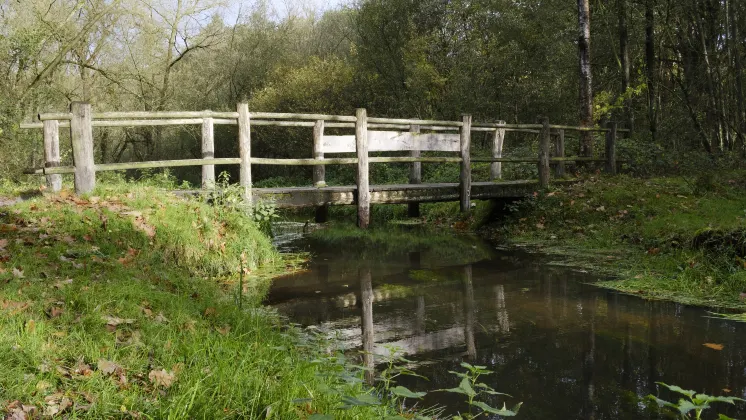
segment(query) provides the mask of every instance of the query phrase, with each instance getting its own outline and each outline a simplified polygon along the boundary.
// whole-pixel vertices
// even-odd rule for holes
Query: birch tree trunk
[[[593,109],[592,78],[590,56],[590,21],[589,0],[578,0],[578,11],[579,33],[578,44],[580,76],[580,125],[584,127],[591,127],[593,124]],[[580,134],[580,155],[589,157],[593,155],[593,137],[591,132],[583,130]]]

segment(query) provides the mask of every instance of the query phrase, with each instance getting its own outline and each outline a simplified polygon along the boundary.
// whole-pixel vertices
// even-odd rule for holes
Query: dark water
[[[663,418],[643,397],[656,391],[656,380],[715,395],[746,396],[746,325],[708,317],[705,310],[667,302],[650,302],[583,284],[595,280],[586,274],[553,265],[527,254],[493,251],[487,259],[467,264],[454,264],[440,253],[416,253],[377,255],[374,249],[362,254],[348,250],[315,248],[309,271],[277,280],[270,295],[270,302],[293,321],[305,325],[316,325],[333,333],[349,349],[366,347],[376,353],[387,354],[386,344],[400,347],[410,360],[418,361],[416,371],[430,380],[407,379],[400,382],[411,389],[423,391],[457,386],[459,380],[447,371],[463,369],[458,365],[463,361],[486,366],[496,373],[482,378],[497,391],[509,393],[508,406],[523,401],[519,419],[618,419]],[[439,392],[427,394],[422,406],[441,405],[451,414],[466,409],[458,395]],[[746,418],[746,403],[735,407],[717,402],[714,406],[719,412],[737,418]],[[501,407],[504,398],[485,398],[491,405]],[[721,352],[705,347],[705,343],[723,344]],[[659,392],[660,397],[675,399],[669,393]]]

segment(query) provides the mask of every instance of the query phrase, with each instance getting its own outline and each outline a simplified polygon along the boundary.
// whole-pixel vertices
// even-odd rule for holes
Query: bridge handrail
[[[215,165],[240,164],[240,182],[245,200],[252,200],[251,165],[314,165],[314,186],[325,186],[325,165],[357,165],[357,201],[360,226],[368,226],[370,199],[368,180],[370,163],[411,163],[410,184],[421,184],[421,163],[461,163],[459,190],[462,211],[470,209],[471,162],[490,162],[490,181],[501,179],[501,163],[538,163],[539,187],[547,187],[549,180],[550,163],[554,163],[555,175],[564,176],[565,162],[605,162],[607,171],[615,173],[617,164],[615,146],[617,132],[624,131],[611,124],[609,128],[550,125],[545,117],[540,124],[508,124],[503,121],[473,123],[470,115],[464,115],[460,121],[369,117],[364,109],[358,109],[355,116],[316,114],[249,112],[247,103],[238,104],[237,112],[195,111],[149,111],[93,113],[89,103],[73,103],[69,113],[43,113],[38,115],[40,122],[20,124],[23,129],[44,129],[45,168],[31,168],[25,173],[46,175],[49,187],[54,191],[61,189],[61,174],[75,174],[75,188],[78,193],[90,192],[95,187],[95,173],[101,171],[189,166],[202,166],[202,188],[210,189],[215,187]],[[93,127],[136,127],[174,125],[202,125],[202,158],[173,160],[95,164],[93,149]],[[251,126],[313,127],[313,159],[288,159],[252,157],[250,144]],[[604,159],[588,157],[566,157],[564,151],[564,130],[606,132],[606,153]],[[519,131],[539,134],[539,158],[508,158],[501,156],[506,131]],[[239,158],[214,158],[214,125],[238,125]],[[493,132],[492,157],[470,157],[471,131]],[[74,166],[60,166],[59,127],[70,127]],[[355,129],[355,136],[324,136],[324,128]],[[370,156],[369,151],[409,151],[406,157]],[[421,156],[420,150],[459,152],[457,157]],[[357,153],[355,158],[328,158],[325,153]],[[553,159],[549,151],[552,135],[556,139]],[[453,135],[421,132],[458,132]]]

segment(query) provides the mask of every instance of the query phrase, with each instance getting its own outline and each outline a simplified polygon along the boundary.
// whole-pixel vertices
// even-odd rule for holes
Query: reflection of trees
[[[375,365],[373,353],[374,340],[373,313],[373,302],[372,279],[370,267],[365,268],[360,268],[358,272],[360,283],[360,290],[362,311],[361,322],[361,327],[363,350],[363,365],[369,369],[366,373],[366,381],[372,385],[374,378],[374,374],[373,370]]]
[[[504,285],[497,285],[493,287],[495,294],[496,298],[495,302],[497,321],[498,331],[502,333],[506,333],[510,332],[510,328],[508,311],[506,307]]]
[[[464,301],[465,323],[464,331],[468,357],[472,358],[472,359],[476,357],[476,347],[474,334],[475,312],[474,293],[472,279],[472,265],[466,265],[463,267],[464,273]]]

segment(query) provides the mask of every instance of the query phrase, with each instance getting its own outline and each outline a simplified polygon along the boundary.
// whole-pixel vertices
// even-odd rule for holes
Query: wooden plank
[[[208,117],[203,119],[202,128],[201,145],[202,159],[214,159],[214,130],[212,118]],[[202,189],[215,189],[215,166],[212,164],[204,164],[202,167]]]
[[[460,135],[460,150],[462,162],[461,161],[460,180],[460,208],[461,212],[466,212],[470,210],[471,201],[471,171],[470,154],[471,132],[471,127],[472,119],[471,115],[462,115],[462,125]]]
[[[547,188],[549,183],[550,169],[549,161],[550,137],[551,135],[549,121],[545,116],[542,120],[543,126],[542,133],[540,134],[539,145],[539,153],[538,155],[539,159],[538,166],[539,182],[540,188]]]
[[[290,113],[281,113],[259,112],[253,112],[250,116],[254,119],[286,119],[309,120],[313,121],[318,120],[348,122],[356,122],[356,117],[351,116],[316,114]]]
[[[161,126],[184,125],[197,125],[202,124],[204,120],[200,118],[193,118],[189,119],[155,119],[147,120],[149,119],[135,120],[93,120],[92,125],[95,127],[128,127],[151,126]]]
[[[368,135],[369,151],[375,152],[382,151],[409,151],[413,150],[434,151],[450,151],[454,152],[459,151],[459,144],[460,136],[456,134],[428,133],[417,134],[407,132],[385,131],[375,131],[369,130]],[[354,153],[355,137],[351,135],[323,136],[323,148],[326,153]]]
[[[238,112],[220,112],[205,110],[203,111],[148,111],[102,112],[94,114],[93,118],[98,120],[115,119],[128,119],[132,120],[139,119],[193,119],[216,118],[227,118],[234,119],[238,118]]]
[[[40,121],[51,120],[72,120],[73,116],[73,115],[72,111],[68,113],[41,113],[37,115],[37,117]]]
[[[502,156],[505,133],[505,128],[496,128],[494,131],[492,145],[492,154],[493,158],[501,158]],[[502,166],[501,162],[496,161],[491,163],[490,168],[490,180],[494,181],[502,178]],[[504,123],[504,121],[498,121],[498,124]]]
[[[43,136],[44,146],[45,168],[60,167],[59,120],[48,120],[43,122]],[[46,184],[48,189],[54,192],[60,191],[62,186],[62,176],[59,174],[50,174],[46,176]]]
[[[606,135],[605,155],[606,159],[605,166],[605,172],[606,172],[614,176],[617,172],[616,159],[616,147],[617,131],[618,131],[616,122],[610,123],[610,128]]]
[[[96,179],[94,165],[94,158],[93,141],[91,119],[91,105],[87,103],[77,102],[72,102],[71,107],[72,118],[70,128],[75,169],[74,184],[76,194],[84,194],[92,192],[95,187]]]
[[[398,124],[413,125],[411,124],[420,125],[433,125],[444,126],[461,127],[463,122],[455,121],[433,120],[409,119],[381,118],[380,118],[369,118],[370,123]]]
[[[356,132],[355,136],[356,144],[356,151],[358,160],[357,169],[357,203],[358,227],[365,229],[369,226],[370,220],[370,203],[369,180],[368,143],[367,111],[363,108],[356,109]]]
[[[263,199],[273,201],[278,207],[289,208],[320,206],[325,204],[332,205],[356,205],[356,186],[323,187],[322,188],[308,187],[268,188],[257,188],[253,190],[255,199]],[[460,197],[460,183],[443,183],[439,184],[398,184],[370,186],[371,204],[403,204],[415,202],[431,202],[458,201]],[[485,200],[495,198],[519,198],[531,195],[537,190],[539,185],[537,180],[522,180],[520,181],[476,182],[472,184],[472,199]],[[569,184],[577,181],[571,180],[560,180],[558,184]]]
[[[413,148],[409,153],[410,157],[415,158],[421,158],[421,153],[419,147],[419,136],[416,135],[420,133],[420,125],[412,125],[409,130],[413,135]],[[421,184],[421,162],[413,162],[410,167],[409,182],[411,184]],[[420,217],[420,206],[418,202],[408,204],[408,217],[415,218]]]
[[[95,165],[96,171],[111,171],[122,170],[141,169],[158,168],[175,167],[198,166],[204,166],[205,164],[214,165],[219,164],[223,165],[230,164],[241,164],[241,158],[214,158],[212,159],[188,159],[178,160],[156,161],[130,162],[101,164]]]
[[[251,191],[252,187],[251,154],[251,123],[248,103],[243,102],[237,105],[238,119],[237,117],[238,127],[239,155],[240,162],[239,177],[239,182],[242,192],[242,197],[247,204],[251,204],[253,199],[253,195]]]

